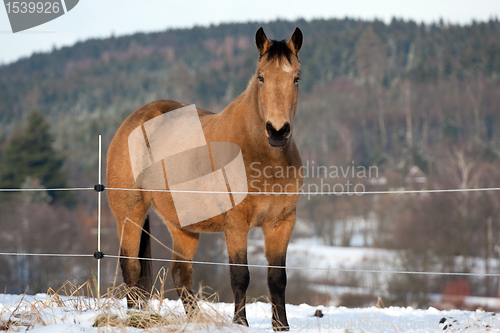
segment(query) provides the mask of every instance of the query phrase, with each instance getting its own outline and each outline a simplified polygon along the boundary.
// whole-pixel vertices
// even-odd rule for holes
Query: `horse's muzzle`
[[[270,122],[266,122],[266,130],[268,137],[269,144],[273,147],[276,147],[281,148],[285,147],[288,142],[290,135],[291,131],[291,127],[289,123],[288,122],[284,124],[281,128],[282,129],[276,130],[274,127]]]

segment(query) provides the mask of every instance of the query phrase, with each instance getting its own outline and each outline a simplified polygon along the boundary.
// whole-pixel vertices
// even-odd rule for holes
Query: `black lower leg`
[[[175,286],[178,294],[183,304],[186,313],[190,318],[194,316],[199,310],[197,304],[194,294],[191,288],[192,284],[192,276],[193,272],[192,268],[189,264],[185,263],[176,263],[174,262],[171,267],[173,280]]]
[[[120,258],[120,262],[124,281],[131,289],[127,294],[127,304],[129,308],[137,308],[149,298],[152,286],[152,263],[150,259],[151,257],[151,248],[149,214],[145,220],[141,236],[138,257],[140,258],[137,262],[137,259]],[[125,252],[122,248],[121,252],[121,256],[130,256],[130,254]]]
[[[289,329],[285,308],[285,292],[287,280],[286,272],[284,268],[269,268],[268,273],[268,284],[270,292],[273,311],[273,318],[272,322],[273,326],[273,330],[278,331],[288,331]],[[284,261],[283,263],[278,266],[284,266]]]
[[[196,299],[191,289],[188,289],[184,287],[185,288],[178,288],[178,294],[180,297],[187,315],[190,318],[194,317],[198,312],[199,310]]]
[[[248,267],[246,266],[230,266],[231,284],[234,296],[235,306],[235,312],[233,322],[243,325],[248,326],[248,322],[246,316],[246,311],[245,307],[246,301],[246,294],[250,279]],[[246,253],[237,256],[229,261],[233,264],[240,264],[247,265],[247,258]]]
[[[151,256],[151,247],[150,228],[149,215],[147,215],[144,223],[143,230],[141,234],[141,239],[140,244],[139,255],[141,267],[141,271],[139,279],[137,283],[137,287],[146,292],[146,294],[151,292],[152,284],[152,261],[150,260]]]
[[[138,308],[141,301],[146,298],[145,290],[137,284],[140,278],[140,263],[135,259],[120,258],[120,264],[124,281],[129,289],[127,291],[126,295],[128,308]],[[128,256],[122,250],[121,252],[121,256]]]

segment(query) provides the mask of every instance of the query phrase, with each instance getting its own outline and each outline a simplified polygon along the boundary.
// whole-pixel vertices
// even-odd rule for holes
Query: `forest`
[[[98,135],[102,133],[104,153],[121,122],[140,106],[158,99],[170,99],[218,112],[244,91],[253,72],[259,55],[254,42],[254,33],[262,25],[270,39],[288,39],[297,26],[304,33],[304,43],[299,55],[302,71],[294,136],[304,162],[311,166],[376,168],[376,175],[361,178],[349,173],[334,178],[319,174],[305,180],[309,184],[361,183],[367,192],[400,189],[460,189],[500,187],[500,22],[496,20],[460,25],[439,22],[424,24],[394,18],[391,22],[345,19],[236,23],[82,41],[72,46],[37,54],[0,67],[0,188],[92,187],[97,183]],[[306,226],[293,234],[293,238],[312,237],[329,246],[363,246],[397,251],[401,267],[421,271],[471,272],[480,268],[484,273],[498,273],[500,240],[500,193],[495,191],[403,195],[389,194],[353,196],[345,195],[302,197],[298,210],[299,223]],[[0,252],[93,253],[95,249],[97,195],[93,192],[77,191],[63,194],[50,191],[36,195],[13,193],[0,195]],[[28,284],[31,293],[44,292],[68,279],[91,279],[96,263],[91,259],[0,257],[0,264],[9,274],[0,274],[0,284],[9,292],[23,292]],[[425,306],[429,304],[429,294],[453,293],[456,285],[465,285],[466,294],[495,297],[499,291],[499,277],[408,276],[394,275],[388,285],[386,304]],[[228,269],[199,266],[194,283],[210,286],[225,300],[231,300]],[[205,235],[195,260],[227,261],[222,235]],[[118,254],[118,240],[112,215],[105,202],[103,216],[105,252]],[[299,276],[290,282],[289,302],[315,302],[312,291],[303,286],[308,277]],[[171,242],[168,232],[154,213],[152,231],[167,247]],[[107,261],[106,282],[114,279],[116,262]],[[171,258],[162,246],[154,244],[154,257]],[[249,296],[262,294],[262,281],[250,286]],[[335,285],[342,285],[347,281],[340,276]],[[255,276],[264,272],[250,271]]]

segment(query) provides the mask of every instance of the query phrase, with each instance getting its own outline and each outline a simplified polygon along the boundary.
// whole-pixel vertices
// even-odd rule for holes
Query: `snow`
[[[38,294],[33,296],[7,295],[0,296],[0,319],[4,325],[10,317],[22,325],[11,326],[11,331],[29,331],[34,333],[63,332],[96,332],[105,330],[110,331],[142,332],[147,331],[161,332],[166,330],[173,331],[208,332],[272,332],[270,303],[258,302],[247,304],[247,315],[250,327],[248,328],[232,324],[231,319],[234,309],[233,304],[221,303],[200,302],[200,309],[211,319],[203,324],[183,321],[181,326],[159,327],[146,330],[130,327],[117,327],[95,328],[93,325],[97,317],[106,312],[124,319],[138,311],[127,311],[125,299],[112,301],[113,307],[109,309],[105,306],[98,307],[96,301],[80,297],[63,297],[55,298],[45,294]],[[399,307],[380,308],[374,307],[349,309],[344,307],[324,306],[314,307],[306,304],[286,306],[291,331],[310,332],[468,332],[500,332],[500,319],[496,318],[495,314],[478,310],[474,311],[463,311],[459,310],[441,311],[432,307],[425,310]],[[162,316],[173,315],[185,318],[182,305],[179,300],[164,300],[163,302],[153,301],[151,305],[154,313]],[[312,316],[319,309],[323,314],[322,318]],[[102,300],[101,305],[109,304],[109,300]]]

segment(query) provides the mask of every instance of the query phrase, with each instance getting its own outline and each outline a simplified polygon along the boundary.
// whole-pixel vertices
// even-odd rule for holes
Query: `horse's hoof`
[[[149,301],[143,298],[139,298],[135,297],[136,298],[128,298],[127,301],[127,308],[130,310],[143,310],[149,306]]]
[[[246,326],[248,327],[249,325],[247,319],[243,317],[235,317],[233,320],[234,323],[241,325]]]
[[[197,319],[200,315],[200,310],[198,306],[196,305],[192,307],[187,311],[186,310],[186,314],[188,318],[189,321]]]
[[[281,321],[273,320],[272,325],[273,323],[273,331],[289,331],[290,329],[290,328],[286,319],[285,320],[283,324]]]
[[[273,326],[273,331],[289,331],[290,329],[291,328],[287,325],[285,326]]]

